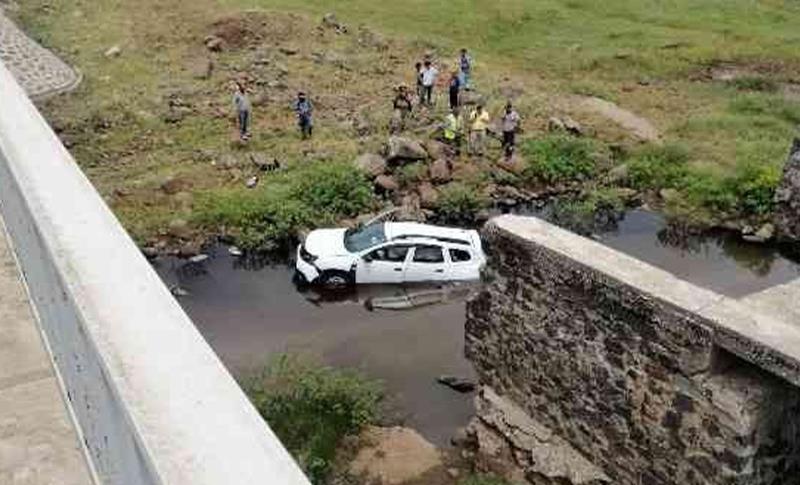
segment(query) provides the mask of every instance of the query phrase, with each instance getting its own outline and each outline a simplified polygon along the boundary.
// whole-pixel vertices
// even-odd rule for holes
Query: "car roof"
[[[394,241],[398,241],[402,240],[416,243],[418,242],[423,243],[427,241],[434,240],[441,243],[446,243],[473,246],[472,230],[437,226],[411,222],[386,222],[384,229],[387,240]]]

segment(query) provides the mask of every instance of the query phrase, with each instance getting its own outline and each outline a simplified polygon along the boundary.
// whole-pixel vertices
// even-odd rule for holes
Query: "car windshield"
[[[355,229],[348,229],[345,234],[344,239],[344,244],[347,250],[351,252],[359,252],[382,243],[386,241],[386,237],[383,223],[378,223]]]

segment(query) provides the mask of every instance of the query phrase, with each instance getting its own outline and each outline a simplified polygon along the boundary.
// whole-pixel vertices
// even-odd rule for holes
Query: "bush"
[[[625,204],[615,189],[596,189],[578,199],[557,200],[553,205],[551,215],[553,222],[580,234],[588,235],[599,229],[606,229],[615,225],[624,212]]]
[[[596,162],[594,158],[594,145],[589,140],[572,138],[567,136],[551,136],[538,140],[531,140],[523,144],[522,150],[528,160],[528,164],[523,173],[528,180],[536,180],[551,184],[576,180],[586,180],[594,174],[596,169]]]
[[[255,189],[242,188],[222,190],[200,194],[195,213],[195,222],[201,225],[219,227],[223,226],[236,237],[238,244],[249,249],[265,249],[275,244],[285,243],[302,228],[333,223],[339,218],[355,216],[369,207],[373,199],[372,188],[365,175],[349,164],[343,163],[316,162],[300,168],[270,176]]]
[[[437,209],[438,213],[447,219],[471,220],[478,211],[488,206],[489,202],[488,198],[478,189],[459,182],[453,182],[446,185],[441,189],[437,205]]]
[[[778,84],[773,80],[757,76],[746,76],[744,77],[737,78],[730,82],[737,90],[747,91],[774,92],[778,90]]]
[[[635,155],[628,163],[628,180],[631,187],[641,190],[648,189],[674,188],[680,185],[688,172],[687,163],[689,159],[689,151],[681,145],[648,146]]]
[[[287,355],[282,355],[270,361],[260,373],[250,379],[244,386],[253,404],[281,441],[295,458],[314,484],[325,483],[340,444],[345,436],[358,434],[363,428],[377,420],[383,391],[379,383],[367,379],[354,371],[340,370],[313,364]]]

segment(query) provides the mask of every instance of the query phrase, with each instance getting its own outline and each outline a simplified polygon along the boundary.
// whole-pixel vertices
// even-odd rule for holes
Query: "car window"
[[[449,249],[449,253],[450,255],[451,261],[455,263],[460,262],[466,262],[471,260],[471,255],[468,251],[457,249]]]
[[[395,245],[387,246],[375,250],[368,254],[370,258],[375,261],[398,262],[404,262],[407,254],[409,250],[409,246]]]
[[[386,242],[386,237],[383,223],[378,223],[356,229],[348,229],[345,234],[344,239],[344,244],[347,250],[351,252],[359,252],[382,243]]]
[[[413,261],[423,263],[440,263],[444,262],[444,256],[441,247],[429,245],[417,246],[415,249]]]

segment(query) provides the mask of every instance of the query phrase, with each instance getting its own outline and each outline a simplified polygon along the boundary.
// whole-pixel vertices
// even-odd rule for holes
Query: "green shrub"
[[[522,150],[528,161],[527,167],[523,171],[524,177],[529,180],[536,180],[547,183],[566,182],[576,180],[586,180],[594,174],[596,169],[594,146],[591,141],[584,139],[578,139],[566,136],[549,136],[542,139],[526,141],[522,146]]]
[[[789,123],[796,124],[800,123],[800,103],[790,101],[777,94],[757,93],[739,93],[730,103],[729,110],[737,114],[770,116],[784,121]]]
[[[217,227],[223,226],[236,237],[241,246],[252,249],[264,249],[276,244],[284,243],[302,228],[334,223],[337,219],[354,216],[368,208],[373,200],[372,188],[366,177],[348,163],[316,162],[293,170],[269,176],[255,189],[242,188],[217,190],[199,195],[194,216],[195,222],[201,225]]]
[[[314,484],[324,484],[329,473],[341,441],[345,436],[357,434],[365,427],[378,419],[383,390],[379,382],[368,380],[357,372],[321,366],[285,354],[271,360],[260,373],[248,380],[244,386],[252,402],[277,436],[295,458]]]
[[[476,212],[488,206],[489,202],[488,198],[478,189],[462,183],[455,182],[446,185],[441,189],[437,205],[437,210],[439,214],[449,219],[472,219]]]
[[[624,202],[616,190],[603,188],[592,191],[578,199],[565,199],[559,200],[553,205],[551,216],[553,221],[561,226],[582,234],[590,234],[598,228],[602,229],[610,224],[614,224],[626,208]]]
[[[734,79],[730,84],[739,90],[746,91],[774,92],[778,90],[778,84],[774,81],[767,78],[756,76],[747,76]]]
[[[663,146],[650,146],[635,154],[628,164],[628,180],[631,187],[641,190],[646,189],[673,188],[680,185],[688,172],[687,163],[689,159],[689,151],[681,145],[665,145]]]

